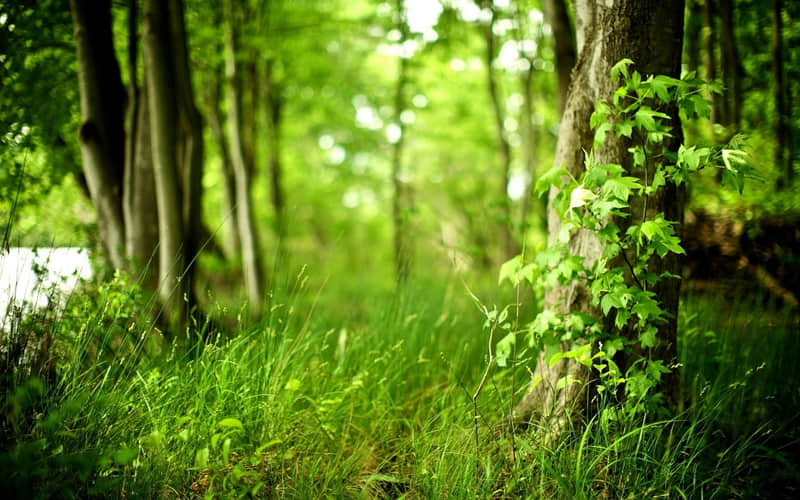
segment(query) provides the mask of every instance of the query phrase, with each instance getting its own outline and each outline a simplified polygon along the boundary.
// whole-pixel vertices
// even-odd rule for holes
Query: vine
[[[676,223],[661,213],[648,216],[647,204],[651,196],[669,184],[680,186],[693,174],[707,167],[721,168],[723,183],[732,184],[740,193],[745,179],[754,176],[736,137],[729,145],[713,147],[679,146],[675,152],[667,146],[674,138],[670,115],[658,110],[676,106],[683,121],[710,116],[710,103],[705,96],[707,85],[690,72],[678,79],[662,75],[645,77],[631,69],[632,61],[624,58],[611,69],[611,80],[622,82],[609,101],[598,101],[589,123],[595,132],[593,150],[585,153],[585,169],[576,180],[562,165],[549,170],[537,181],[536,190],[540,196],[554,186],[559,190],[551,203],[563,223],[554,245],[539,250],[529,263],[520,255],[505,263],[500,269],[500,282],[507,280],[515,287],[526,280],[541,292],[541,283],[548,287],[569,285],[577,280],[583,282],[591,294],[593,307],[599,308],[605,321],[585,313],[560,314],[546,308],[527,326],[528,347],[544,353],[549,366],[566,357],[594,370],[599,377],[598,392],[624,393],[622,409],[630,416],[661,406],[663,397],[654,391],[665,374],[676,368],[653,356],[659,327],[669,316],[653,289],[661,280],[681,278],[668,272],[652,273],[651,259],[685,253],[675,229]],[[629,145],[628,169],[620,165],[595,162],[595,153],[606,142],[607,134],[625,137]],[[567,244],[571,235],[578,230],[591,230],[603,246],[602,254],[590,262],[568,250]],[[516,333],[511,333],[498,342],[495,355],[498,366],[505,366],[516,341]],[[644,208],[641,220],[631,220],[631,201],[639,196]],[[633,358],[624,374],[613,360],[619,351]],[[580,380],[561,378],[554,389],[561,389]],[[627,229],[621,229],[614,221],[627,220]],[[533,387],[542,380],[533,380]]]

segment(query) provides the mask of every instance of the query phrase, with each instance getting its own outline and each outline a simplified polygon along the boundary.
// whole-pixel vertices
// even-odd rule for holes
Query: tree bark
[[[741,76],[743,71],[736,42],[734,26],[734,0],[720,0],[720,14],[721,28],[720,32],[721,44],[722,75],[725,88],[725,124],[738,130],[741,120]]]
[[[146,69],[153,160],[159,227],[159,294],[171,324],[180,326],[185,317],[184,288],[182,281],[186,259],[184,241],[184,226],[182,213],[183,199],[180,187],[178,148],[178,100],[174,70],[175,65],[170,28],[170,13],[167,3],[159,0],[144,0],[144,57]]]
[[[542,5],[546,21],[551,26],[554,39],[556,56],[556,66],[558,78],[559,104],[559,111],[563,113],[571,77],[571,73],[576,61],[575,35],[566,5],[565,0],[543,0]]]
[[[111,6],[109,0],[70,0],[76,44],[81,103],[81,124],[78,134],[83,162],[83,168],[90,196],[97,211],[99,231],[109,260],[115,268],[125,269],[125,227],[121,202],[123,194],[123,176],[125,161],[125,139],[124,124],[125,90],[121,80],[119,65],[115,56],[111,26]]]
[[[223,65],[213,70],[213,81],[207,86],[208,121],[212,134],[219,148],[219,152],[222,164],[223,183],[225,195],[223,199],[224,207],[224,222],[228,232],[229,249],[230,255],[239,257],[241,253],[241,239],[236,212],[237,203],[236,198],[235,176],[227,140],[224,132],[221,106],[222,80],[225,70]],[[219,51],[225,50],[222,45]]]
[[[783,0],[773,0],[772,5],[772,59],[773,81],[773,91],[775,107],[775,134],[776,138],[775,155],[775,166],[783,171],[783,175],[779,178],[778,187],[782,188],[792,184],[794,175],[792,162],[787,153],[789,130],[787,119],[788,114],[786,94],[787,84],[783,59],[783,24],[782,20]]]
[[[631,58],[641,74],[665,74],[676,77],[680,72],[684,5],[683,0],[612,0],[601,3],[590,0],[577,0],[575,4],[578,45],[578,58],[573,74],[561,123],[554,164],[563,165],[575,179],[584,171],[584,151],[592,151],[593,133],[589,126],[589,120],[595,104],[599,99],[610,99],[618,83],[610,80],[610,68],[622,58]],[[534,372],[543,379],[527,393],[515,410],[514,418],[519,424],[537,420],[548,433],[561,431],[586,408],[589,373],[583,366],[574,361],[562,359],[550,367],[542,354]],[[669,366],[674,364],[676,356],[676,324],[679,284],[678,280],[664,280],[656,292],[665,310],[674,316],[672,320],[660,327],[658,356]],[[601,319],[599,311],[591,305],[591,295],[583,283],[573,283],[568,286],[558,286],[546,289],[545,308],[562,313],[583,311]],[[680,189],[664,189],[649,198],[646,204],[640,199],[632,199],[629,220],[642,221],[646,205],[647,216],[664,211],[666,218],[681,222],[683,210],[683,197]],[[595,162],[621,164],[633,175],[642,176],[641,172],[633,172],[627,150],[630,144],[628,139],[609,134],[604,145],[595,151]],[[571,253],[584,257],[584,265],[590,267],[602,253],[603,247],[592,231],[582,230],[572,234],[568,246]],[[558,190],[553,186],[550,193],[551,204],[548,208],[549,241],[553,243],[560,230],[561,222],[551,203]],[[667,259],[662,262],[653,262],[654,267],[677,272],[677,259]],[[556,390],[558,380],[567,375],[582,382],[567,384],[562,390]],[[673,118],[673,133],[680,135],[680,126],[674,109],[668,110]],[[664,385],[671,394],[675,392],[678,378],[673,378]],[[681,138],[676,137],[674,148]]]
[[[717,79],[716,69],[715,44],[715,27],[714,18],[715,4],[714,0],[705,0],[703,11],[704,29],[705,33],[704,42],[704,64],[706,72],[705,77],[707,81],[712,82]],[[720,122],[720,101],[718,93],[711,93],[710,98],[712,105],[710,120],[712,124]]]
[[[241,84],[236,57],[236,37],[233,0],[225,0],[226,17],[228,22],[225,46],[226,74],[228,81],[228,102],[229,112],[228,121],[231,159],[234,171],[237,204],[236,214],[240,232],[245,286],[252,311],[258,311],[261,305],[264,291],[260,255],[253,217],[250,192],[250,176],[245,160],[241,135]]]
[[[266,104],[267,136],[271,193],[271,198],[275,220],[274,227],[274,232],[279,244],[278,254],[282,256],[284,252],[285,237],[287,229],[285,219],[285,195],[283,187],[283,170],[281,158],[281,135],[283,111],[283,95],[281,85],[277,80],[274,69],[275,59],[268,58],[265,63],[264,74],[264,100]]]
[[[496,16],[496,11],[493,5],[493,0],[484,0],[482,4],[484,9],[488,9],[491,13],[490,21],[482,26],[485,48],[485,55],[484,62],[487,67],[487,86],[492,105],[498,146],[500,154],[501,181],[497,199],[501,208],[501,216],[500,231],[502,244],[503,260],[509,259],[517,253],[516,247],[513,239],[510,201],[507,193],[511,166],[511,147],[506,136],[504,123],[505,119],[505,114],[495,73],[492,67],[497,51],[496,45],[497,41],[493,32]]]

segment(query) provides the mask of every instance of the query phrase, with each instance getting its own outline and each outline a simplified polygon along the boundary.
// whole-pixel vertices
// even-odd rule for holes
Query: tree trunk
[[[532,118],[533,114],[533,96],[532,92],[533,78],[533,68],[532,61],[529,60],[529,64],[528,69],[523,72],[520,79],[522,89],[523,103],[520,123],[523,147],[523,156],[526,172],[528,173],[530,181],[526,187],[521,200],[520,215],[520,222],[522,241],[526,241],[524,237],[527,231],[527,221],[530,209],[532,194],[531,187],[536,176],[535,159],[536,135]]]
[[[738,130],[741,120],[741,82],[742,68],[737,47],[734,26],[734,0],[720,0],[721,41],[722,47],[721,55],[723,80],[725,87],[725,124]]]
[[[610,80],[610,69],[619,60],[626,57],[635,61],[636,69],[643,74],[666,74],[677,78],[680,72],[684,5],[683,0],[614,0],[601,3],[590,0],[575,0],[579,56],[574,71],[560,128],[554,163],[565,167],[576,179],[584,171],[584,151],[592,150],[593,134],[588,124],[596,102],[601,99],[609,100],[618,83]],[[519,424],[537,419],[548,433],[561,431],[586,408],[589,373],[581,364],[564,358],[550,367],[541,354],[534,373],[543,380],[531,388],[515,410],[514,418]],[[660,326],[658,355],[670,367],[676,359],[676,324],[679,284],[678,280],[664,280],[656,291],[664,309],[674,316],[671,322]],[[591,294],[582,283],[573,283],[568,286],[558,286],[546,289],[545,308],[561,313],[585,312],[601,318],[599,311],[591,303]],[[647,216],[663,211],[667,219],[682,221],[683,199],[681,191],[676,189],[664,189],[650,197],[646,204]],[[609,134],[604,145],[595,151],[595,162],[621,164],[634,176],[627,150],[630,144],[628,139]],[[590,267],[602,253],[603,247],[592,231],[582,230],[572,234],[569,243],[570,252],[584,257],[584,265]],[[551,203],[548,209],[549,240],[552,244],[560,231],[561,222]],[[633,198],[628,220],[641,221],[644,215],[645,203]],[[655,266],[677,272],[677,259],[668,259],[663,262],[654,262]],[[570,383],[560,390],[556,389],[558,380],[567,375],[582,382]],[[673,118],[673,133],[680,135],[680,127],[675,110],[668,110]],[[676,389],[678,380],[674,377],[665,383],[671,395]],[[550,198],[551,202],[558,191],[551,187]],[[674,147],[681,140],[676,136]]]
[[[146,80],[137,93],[136,117],[132,117],[128,141],[131,145],[130,159],[125,172],[125,189],[123,202],[126,226],[127,257],[131,260],[132,268],[139,282],[152,290],[156,290],[158,285],[157,251],[159,240],[158,214],[150,133],[150,119],[148,101],[148,86]]]
[[[223,197],[224,209],[224,222],[228,232],[229,251],[232,256],[240,256],[241,250],[241,239],[236,212],[237,201],[236,197],[235,176],[227,140],[224,132],[221,105],[222,80],[225,69],[221,66],[213,71],[213,81],[207,86],[208,121],[213,136],[219,148],[219,152],[222,163],[222,173],[225,196]]]
[[[783,24],[782,20],[783,0],[773,0],[772,7],[772,54],[773,88],[775,107],[775,134],[776,138],[775,157],[775,166],[783,171],[783,176],[779,178],[778,187],[782,188],[792,184],[794,175],[792,162],[786,153],[788,142],[789,128],[787,122],[788,115],[786,93],[787,84],[783,59]]]
[[[267,133],[270,178],[271,182],[271,197],[275,219],[274,230],[279,245],[278,254],[283,256],[286,233],[285,212],[285,196],[282,181],[283,175],[281,157],[281,134],[283,106],[283,98],[281,86],[274,74],[274,59],[267,59],[265,63],[264,78],[264,99],[266,103]]]
[[[125,161],[125,139],[124,124],[125,90],[121,80],[119,65],[115,55],[111,27],[111,6],[109,0],[70,0],[75,35],[81,102],[82,122],[78,132],[84,173],[91,198],[97,212],[100,235],[110,262],[116,268],[125,268],[125,229],[121,202],[123,194],[123,176]]]
[[[704,28],[705,32],[704,43],[704,65],[706,70],[705,77],[707,81],[712,82],[717,79],[716,70],[715,44],[714,10],[714,0],[705,0],[703,12]],[[711,93],[710,98],[712,105],[710,120],[712,124],[720,122],[720,101],[718,93]]]
[[[195,266],[193,264],[204,242],[202,238],[206,232],[202,226],[202,185],[204,146],[202,129],[203,125],[202,117],[196,108],[189,67],[189,58],[186,38],[184,9],[182,0],[168,0],[169,28],[178,119],[177,155],[180,190],[182,195],[183,252],[186,263],[181,271],[185,294],[190,308],[196,305],[193,283]]]
[[[241,80],[238,74],[236,55],[236,38],[233,0],[225,0],[226,17],[228,22],[225,47],[225,51],[229,114],[228,120],[231,160],[234,170],[237,205],[236,214],[240,231],[245,286],[252,311],[258,311],[261,305],[264,290],[258,243],[253,218],[250,193],[250,175],[245,161],[241,135]]]
[[[686,48],[685,52],[686,58],[686,62],[689,71],[699,71],[700,67],[700,52],[701,34],[704,22],[703,7],[699,2],[702,0],[687,0],[687,11],[685,31],[686,31]]]
[[[559,111],[563,113],[571,77],[571,73],[576,61],[575,35],[569,17],[565,0],[543,0],[542,5],[546,21],[551,26],[555,44],[556,64],[558,79],[559,103]]]
[[[159,0],[144,0],[144,48],[145,72],[147,79],[152,151],[159,225],[159,295],[168,315],[170,324],[181,326],[185,317],[184,288],[182,281],[186,258],[184,242],[184,228],[182,212],[183,199],[180,187],[178,151],[177,145],[179,121],[178,112],[178,100],[172,48],[170,12],[167,3]]]
[[[493,110],[497,138],[501,161],[501,181],[497,199],[501,208],[501,220],[500,229],[502,245],[503,260],[509,259],[517,253],[512,234],[512,222],[509,197],[507,193],[511,166],[511,147],[506,136],[504,126],[505,114],[496,77],[492,67],[497,52],[495,36],[493,30],[496,17],[496,12],[493,5],[493,0],[484,0],[483,7],[491,12],[490,21],[482,26],[485,45],[485,57],[484,62],[487,67],[487,84]]]

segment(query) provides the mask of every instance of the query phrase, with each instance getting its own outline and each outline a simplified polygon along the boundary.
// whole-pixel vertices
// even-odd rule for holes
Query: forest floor
[[[534,432],[508,432],[508,410],[529,383],[530,353],[521,352],[523,364],[515,369],[494,367],[478,402],[478,446],[473,435],[472,397],[487,361],[487,332],[481,326],[485,320],[458,278],[415,281],[399,293],[355,281],[315,285],[301,272],[271,297],[269,313],[260,322],[239,322],[231,333],[212,332],[208,343],[164,343],[143,312],[149,303],[119,279],[72,299],[61,313],[43,311],[17,326],[39,350],[4,351],[4,396],[0,464],[2,489],[14,498],[249,498],[773,498],[796,498],[800,493],[800,384],[800,345],[798,312],[777,306],[772,299],[685,289],[681,307],[680,336],[681,375],[688,408],[670,418],[647,416],[634,422],[614,418],[614,408],[597,403],[596,417],[565,433],[557,442],[542,442]],[[489,307],[512,302],[488,285],[472,287]],[[210,336],[202,324],[189,327],[195,339]],[[220,305],[219,315],[236,316]],[[32,355],[44,348],[49,357]],[[528,307],[520,317],[533,317]]]

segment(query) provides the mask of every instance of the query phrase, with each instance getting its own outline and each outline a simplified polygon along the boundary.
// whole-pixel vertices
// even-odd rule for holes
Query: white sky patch
[[[439,1],[435,0],[405,0],[404,4],[407,14],[407,20],[410,31],[421,34],[425,37],[435,36],[434,40],[438,37],[434,29],[443,10],[443,8]]]
[[[428,105],[428,101],[427,97],[422,94],[417,94],[412,97],[412,103],[415,107],[420,108],[424,108]]]

